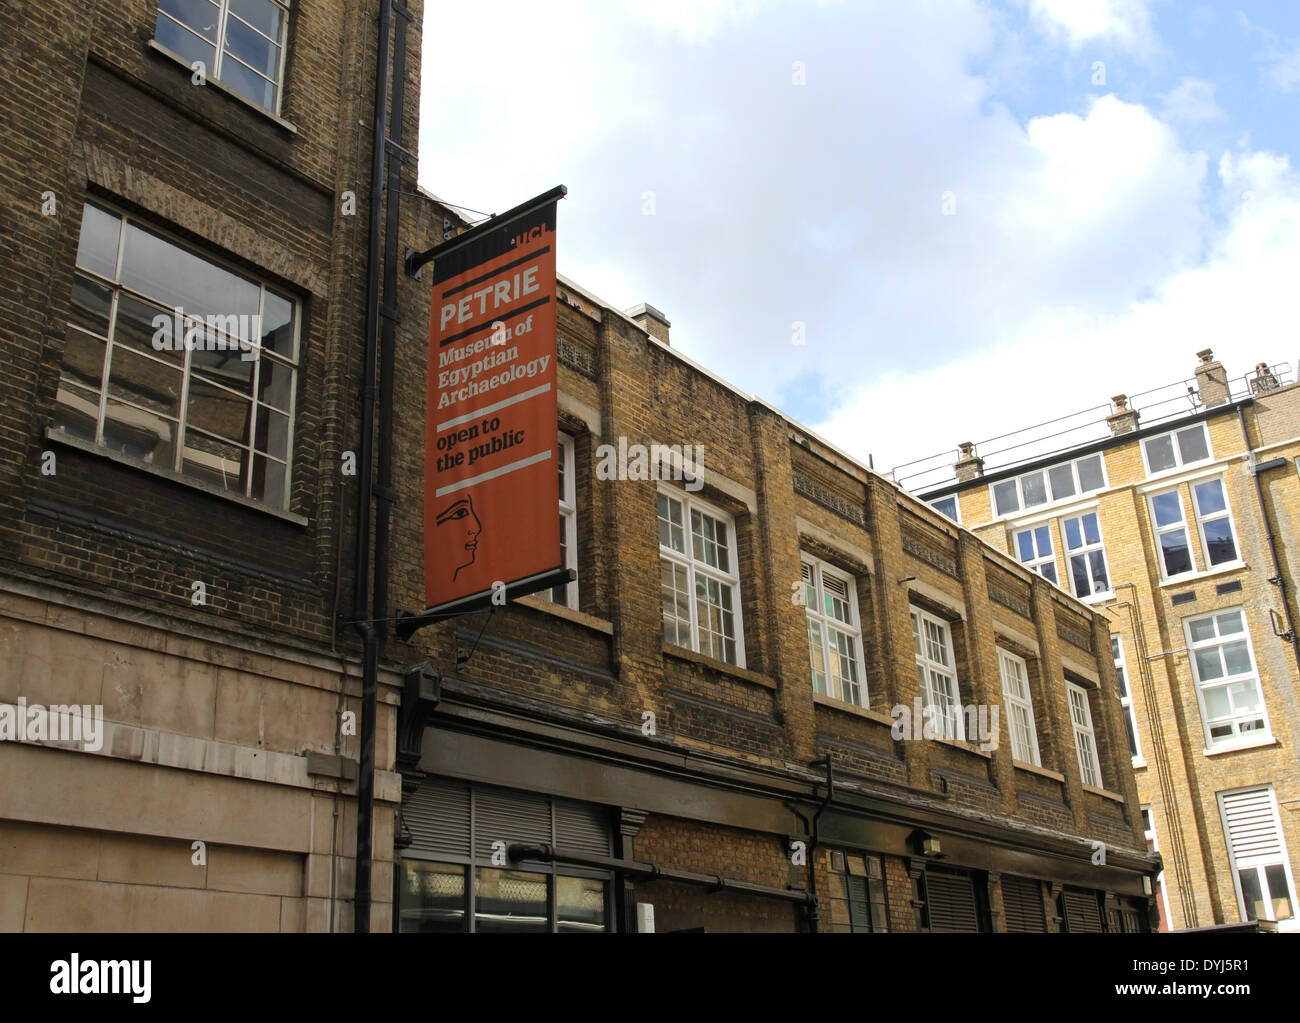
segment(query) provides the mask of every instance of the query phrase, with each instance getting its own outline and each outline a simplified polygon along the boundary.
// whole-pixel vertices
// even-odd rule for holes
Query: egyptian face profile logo
[[[456,501],[437,515],[436,522],[439,543],[449,554],[448,560],[457,563],[452,579],[456,579],[460,571],[474,563],[479,537],[482,531],[482,525],[473,508],[472,499],[467,496]]]

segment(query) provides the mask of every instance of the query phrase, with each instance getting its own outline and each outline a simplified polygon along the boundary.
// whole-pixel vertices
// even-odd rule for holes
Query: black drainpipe
[[[392,0],[380,0],[373,120],[364,381],[359,467],[354,590],[354,623],[363,637],[363,666],[359,773],[357,791],[356,877],[354,905],[354,933],[369,933],[372,896],[373,816],[378,669],[387,641],[388,537],[391,506],[395,497],[391,489],[391,436],[394,326],[397,318],[396,297],[400,162],[406,155],[400,147],[405,77],[405,24],[392,33],[392,16],[395,9],[409,22],[408,9]],[[392,118],[397,134],[393,155],[401,159],[387,159],[388,177],[385,185],[384,176],[388,153],[390,33],[395,35],[396,49],[392,79]],[[373,611],[369,598],[371,500],[380,498],[376,520]],[[373,459],[377,424],[378,428],[378,481],[376,485]],[[381,239],[383,243],[383,301],[379,300]],[[378,376],[378,424],[376,420],[376,360],[383,364]],[[387,190],[387,220],[381,236],[381,216]]]
[[[1243,405],[1238,405],[1237,410],[1240,427],[1247,450],[1249,468],[1273,568],[1273,576],[1268,580],[1277,586],[1281,601],[1287,630],[1298,670],[1300,667],[1300,638],[1297,634],[1287,593],[1286,581],[1283,575],[1276,547],[1276,541],[1271,529],[1259,479],[1259,473],[1244,417]],[[1273,468],[1271,464],[1265,468]]]
[[[833,763],[832,757],[829,752],[825,758],[827,794],[812,818],[810,847],[808,851],[809,890],[808,917],[810,934],[819,934],[819,905],[817,897],[817,888],[815,864],[815,856],[819,843],[819,819],[833,798],[834,792]],[[811,766],[820,766],[822,761],[815,761]]]

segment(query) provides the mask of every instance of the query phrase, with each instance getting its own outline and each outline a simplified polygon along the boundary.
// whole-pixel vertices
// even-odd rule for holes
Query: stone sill
[[[308,518],[286,510],[278,509],[259,501],[223,490],[205,482],[171,469],[165,469],[119,453],[98,445],[48,427],[44,430],[46,439],[67,446],[202,492],[214,497],[240,505],[249,509],[305,527],[310,524]]]
[[[882,712],[848,703],[814,691],[813,698],[815,704],[842,713],[866,719],[892,728],[895,719],[890,715]]]
[[[1231,744],[1203,750],[1204,756],[1212,756],[1258,749],[1279,745],[1278,739],[1270,735],[1253,741]]]
[[[1206,571],[1191,573],[1185,573],[1162,581],[1159,585],[1162,589],[1196,584],[1206,579],[1234,572],[1246,571],[1249,567],[1243,560],[1237,560]]]
[[[699,653],[690,649],[666,642],[662,642],[662,651],[665,656],[699,665],[736,678],[748,682],[773,690],[777,688],[776,682],[766,676]]]
[[[300,134],[294,125],[272,112],[248,99],[220,81],[209,75],[205,75],[205,85],[200,87],[213,87],[256,113],[268,119],[282,129],[294,135]],[[182,67],[188,73],[193,74],[193,65],[178,54],[150,38],[148,44],[149,49]]]
[[[1106,790],[1090,786],[1086,784],[1082,786],[1083,791],[1121,804],[1125,804],[1125,799],[1123,795]]]
[[[1015,769],[1042,776],[1063,784],[1065,780],[1064,775],[1055,771],[1013,759],[1012,762]]]
[[[973,744],[965,741],[936,736],[932,741],[939,742],[959,750],[979,756],[987,760],[992,760],[993,756],[993,750],[983,750],[979,748],[978,744]]]
[[[519,597],[511,602],[585,627],[610,636],[613,636],[613,624],[608,621],[531,594]]]

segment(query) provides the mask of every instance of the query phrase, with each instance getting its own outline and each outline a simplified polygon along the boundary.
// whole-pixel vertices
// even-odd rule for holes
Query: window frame
[[[1225,476],[1221,475],[1203,479],[1193,480],[1188,483],[1205,572],[1224,570],[1240,565],[1243,561],[1239,534],[1236,528]],[[1227,519],[1228,527],[1232,535],[1235,556],[1231,559],[1217,564],[1212,563],[1204,527],[1204,523],[1218,521]],[[1197,488],[1208,483],[1217,483],[1221,489],[1224,507],[1222,511],[1213,512],[1208,515],[1202,513]]]
[[[1104,452],[1097,451],[1089,454],[1046,465],[1019,475],[988,483],[990,507],[993,513],[993,519],[1008,518],[1041,510],[1072,501],[1081,500],[1110,488],[1109,479]],[[1073,493],[1059,498],[1053,496],[1050,471],[1069,465],[1075,489]],[[1084,489],[1078,463],[1094,458],[1098,460],[1101,471],[1102,483],[1098,488]],[[1025,503],[1023,480],[1034,476],[1042,476],[1047,500],[1031,506]],[[999,510],[996,492],[997,487],[1007,483],[1014,483],[1017,502],[1017,508],[1004,512]]]
[[[1104,789],[1104,781],[1098,752],[1095,728],[1091,712],[1089,691],[1067,679],[1065,683],[1070,720],[1081,780],[1084,785],[1096,789]],[[1088,739],[1087,749],[1091,762],[1085,762],[1085,746],[1079,741],[1082,735]],[[1080,721],[1076,712],[1076,707],[1081,708],[1086,720]],[[1095,782],[1089,780],[1090,773],[1095,775]],[[1076,694],[1079,699],[1077,703],[1071,697]]]
[[[282,108],[288,47],[289,25],[293,9],[292,0],[262,0],[282,10],[281,39],[271,41],[280,51],[274,80],[233,54],[226,52],[225,44],[228,36],[228,23],[231,16],[263,38],[271,40],[263,31],[247,22],[231,9],[231,0],[203,0],[213,4],[217,9],[216,38],[211,43],[214,50],[213,66],[205,71],[206,76],[257,108],[280,118]],[[274,83],[275,105],[270,107],[247,95],[222,75],[227,56],[259,77]],[[172,12],[163,10],[161,3],[155,3],[156,15],[153,33],[155,44],[176,55],[187,65],[192,67],[195,61],[157,41],[159,19],[165,18],[182,30],[208,43],[206,38]]]
[[[1195,547],[1191,542],[1191,525],[1186,515],[1186,507],[1183,500],[1182,485],[1149,494],[1146,501],[1154,538],[1154,545],[1162,580],[1173,580],[1197,574],[1198,570]],[[1165,534],[1174,532],[1183,530],[1190,567],[1184,571],[1173,573],[1169,572],[1160,538]],[[1171,494],[1177,499],[1180,519],[1176,522],[1161,526],[1158,521],[1155,503],[1157,499]]]
[[[71,287],[79,276],[110,292],[106,333],[102,337],[67,319],[65,329],[104,344],[93,440],[71,434],[66,435],[106,455],[156,472],[161,471],[181,482],[276,513],[288,513],[292,502],[298,420],[297,404],[302,375],[304,302],[288,289],[270,283],[261,273],[252,273],[205,246],[180,238],[173,232],[96,197],[87,197],[82,207]],[[182,351],[179,366],[148,352],[139,351],[118,340],[118,314],[122,296],[173,321],[175,306],[166,306],[161,299],[122,282],[128,225],[257,288],[259,329],[265,314],[268,291],[291,306],[293,330],[290,356],[266,350],[261,337],[247,343],[258,356],[253,360],[248,395],[250,423],[245,439],[237,440],[194,427],[199,436],[239,449],[247,458],[246,480],[241,491],[219,486],[201,475],[185,469],[191,384],[197,371],[202,382],[245,396],[207,370],[193,368],[193,352],[199,349],[174,339]],[[171,465],[147,461],[125,451],[118,451],[104,441],[114,351],[119,347],[135,357],[153,361],[180,372],[180,391],[175,420],[165,413],[149,413],[165,420],[174,431]],[[279,503],[252,494],[257,457],[280,465],[281,461],[273,452],[256,450],[260,408],[286,417],[283,495]],[[118,220],[113,277],[109,278],[78,261],[88,208]],[[262,400],[260,383],[263,364],[265,359],[290,371],[288,395],[283,409]],[[54,404],[56,416],[63,383],[62,360]],[[132,409],[138,408],[130,399],[111,399]],[[54,436],[66,433],[51,424]]]
[[[965,742],[964,717],[961,701],[961,689],[957,669],[951,622],[910,603],[909,611],[916,628],[913,633],[914,641],[914,660],[921,674],[920,694],[922,699],[922,709],[935,704],[931,673],[937,672],[951,677],[953,702],[951,715],[944,713],[944,725],[940,738]],[[928,637],[925,628],[927,622],[941,629],[948,665],[934,660],[928,654]],[[924,722],[913,724],[913,737],[924,734]],[[947,727],[949,722],[954,723],[952,728]]]
[[[1019,563],[1060,588],[1059,566],[1054,548],[1055,541],[1052,535],[1052,519],[1042,522],[1020,528],[1014,528],[1012,534],[1012,545],[1014,554]],[[1035,556],[1028,561],[1021,559],[1020,538],[1024,535],[1029,535],[1033,547]],[[1037,543],[1037,532],[1040,528],[1046,530],[1049,544],[1053,544],[1053,550],[1047,555],[1042,554]],[[1050,565],[1057,578],[1053,579],[1046,575],[1041,569]]]
[[[735,627],[736,667],[745,669],[747,662],[744,642],[742,598],[739,569],[739,546],[734,517],[713,505],[687,492],[661,484],[656,491],[656,521],[657,525],[657,498],[661,495],[681,506],[684,543],[687,549],[684,553],[659,543],[660,565],[666,560],[684,569],[687,575],[687,600],[690,616],[691,650],[709,658],[713,655],[701,650],[701,632],[698,617],[696,586],[697,574],[731,590],[733,604],[732,617]],[[692,511],[712,517],[726,527],[730,538],[727,548],[731,569],[725,572],[694,559]],[[725,663],[733,663],[723,658],[716,658]]]
[[[1069,592],[1079,600],[1086,602],[1096,599],[1109,598],[1113,593],[1113,580],[1098,508],[1094,507],[1062,518],[1058,521],[1063,549],[1062,555],[1069,580],[1071,584]],[[1079,594],[1075,589],[1075,582],[1070,559],[1085,555],[1088,564],[1090,584],[1095,582],[1091,572],[1091,554],[1100,551],[1106,573],[1107,587],[1103,590],[1092,590],[1087,594]],[[1084,543],[1080,548],[1071,550],[1069,546],[1066,523],[1077,519],[1080,524],[1080,536]],[[1083,519],[1090,514],[1096,519],[1098,542],[1089,544],[1086,540],[1086,532],[1083,528]]]
[[[1300,930],[1300,909],[1297,905],[1297,891],[1274,785],[1269,783],[1220,791],[1216,793],[1221,825],[1228,853],[1234,889],[1237,896],[1239,912],[1243,921],[1250,920],[1239,873],[1252,868],[1256,870],[1262,887],[1272,895],[1264,872],[1267,867],[1282,865],[1289,890],[1291,916],[1279,921],[1275,919],[1272,898],[1264,900],[1269,912],[1266,921],[1277,922],[1281,930]],[[1266,792],[1279,851],[1276,855],[1259,855],[1243,857],[1246,862],[1243,866],[1235,853],[1227,818],[1224,811],[1224,798],[1253,792]]]
[[[1202,421],[1143,438],[1139,444],[1145,474],[1148,479],[1162,477],[1167,474],[1176,473],[1184,469],[1213,462],[1215,457],[1206,421]],[[1184,462],[1181,447],[1176,436],[1180,434],[1198,428],[1202,431],[1207,453],[1206,457],[1189,462]],[[1175,464],[1167,469],[1152,470],[1148,453],[1148,444],[1167,437],[1171,439],[1172,448],[1175,458]]]
[[[934,510],[956,524],[961,525],[960,510],[960,503],[956,494],[951,494],[928,502],[929,506]],[[951,501],[953,506],[953,514],[950,515],[939,507],[939,503]]]
[[[1110,637],[1115,670],[1118,679],[1122,678],[1124,684],[1120,694],[1121,711],[1125,716],[1126,726],[1130,731],[1136,752],[1131,749],[1131,760],[1134,767],[1145,766],[1137,720],[1131,679],[1127,671],[1127,662],[1123,647],[1122,636],[1113,632]]]
[[[1037,735],[1036,721],[1033,708],[1032,691],[1026,659],[1001,647],[997,647],[998,661],[1004,702],[1008,705],[1008,728],[1014,759],[1038,767],[1042,766],[1041,751]],[[1028,732],[1030,744],[1028,757],[1018,756],[1014,712],[1016,708],[1024,710],[1028,718]],[[1018,666],[1021,673],[1020,680],[1024,686],[1025,697],[1020,697],[1009,691],[1007,664]]]
[[[572,581],[554,586],[537,594],[540,598],[575,611],[579,609],[579,595],[577,537],[576,470],[574,459],[574,438],[563,431],[557,431],[557,444],[562,462],[563,483],[559,487],[559,513],[564,542],[564,562],[562,567],[574,570],[575,576]],[[564,601],[556,600],[556,591],[564,591]]]
[[[810,676],[813,669],[813,641],[811,625],[814,621],[821,627],[821,654],[827,692],[822,695],[856,707],[866,708],[870,706],[864,644],[857,601],[856,580],[854,576],[806,552],[801,552],[801,566],[810,569],[813,577],[811,582],[801,579],[805,596],[805,617],[809,624],[808,633],[810,648]],[[859,700],[848,699],[843,693],[829,690],[843,688],[831,668],[831,631],[846,634],[856,642],[856,655],[852,662],[857,670],[858,678]],[[846,590],[850,622],[846,623],[825,613],[825,592],[823,578],[827,574],[843,583]],[[816,606],[807,602],[807,588],[811,584]],[[815,693],[816,683],[810,678]]]
[[[1254,653],[1248,618],[1244,606],[1235,606],[1184,618],[1182,625],[1202,720],[1207,752],[1251,747],[1273,742],[1273,735],[1257,659]],[[1263,719],[1262,729],[1244,733],[1239,730],[1240,718],[1247,715],[1236,715],[1229,719],[1233,727],[1233,735],[1217,739],[1211,735],[1211,721],[1207,712],[1205,693],[1207,685],[1201,678],[1195,651],[1212,647],[1222,647],[1226,642],[1245,641],[1252,670],[1249,677],[1240,673],[1236,676],[1227,674],[1226,657],[1222,654],[1225,675],[1208,683],[1208,688],[1225,688],[1249,679],[1255,683],[1260,706],[1258,717]],[[1219,632],[1218,617],[1234,612],[1240,616],[1242,625],[1241,640],[1235,632],[1225,636]],[[1191,629],[1193,622],[1212,620],[1215,633],[1214,639],[1194,641]],[[1214,719],[1219,723],[1226,719]]]

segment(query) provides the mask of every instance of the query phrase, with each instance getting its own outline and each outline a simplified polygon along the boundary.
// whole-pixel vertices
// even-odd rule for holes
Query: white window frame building
[[[949,622],[912,604],[910,609],[914,646],[914,656],[917,666],[923,710],[932,706],[938,708],[933,714],[933,728],[945,738],[964,741],[965,737],[960,688],[957,673],[951,627]],[[913,728],[917,735],[923,734],[923,723],[914,723]]]
[[[1103,779],[1097,752],[1095,733],[1090,708],[1090,702],[1087,690],[1067,680],[1066,684],[1072,731],[1083,785],[1098,789],[1103,789]]]
[[[1248,621],[1244,608],[1236,607],[1184,618],[1183,624],[1189,659],[1191,663],[1204,730],[1207,751],[1249,747],[1271,743],[1273,738],[1257,660],[1254,654]],[[1232,688],[1248,681],[1254,683],[1259,702],[1259,713],[1240,712],[1229,716],[1210,718],[1206,703],[1206,689]],[[1230,672],[1224,645],[1244,641],[1250,664],[1250,672]],[[1219,647],[1219,663],[1224,671],[1223,675],[1203,680],[1198,652]],[[1213,621],[1214,636],[1203,640],[1194,640],[1192,628],[1195,622]],[[1240,616],[1241,633],[1222,633],[1219,619],[1234,613]],[[1232,735],[1217,738],[1211,735],[1211,727],[1226,721],[1232,724]],[[1262,727],[1242,732],[1239,727],[1244,718],[1262,718]]]
[[[810,651],[810,667],[811,681],[815,692],[860,707],[868,706],[867,682],[864,669],[865,661],[856,594],[856,582],[853,576],[805,552],[800,556]],[[844,605],[846,618],[836,616],[829,608],[837,602]],[[827,587],[827,579],[843,588],[843,597],[834,592],[834,585]],[[845,653],[843,647],[850,644],[850,653]]]
[[[1037,767],[1042,767],[1026,659],[998,647],[997,651],[1004,698],[1007,708],[1008,730],[1012,743],[1013,759]]]

